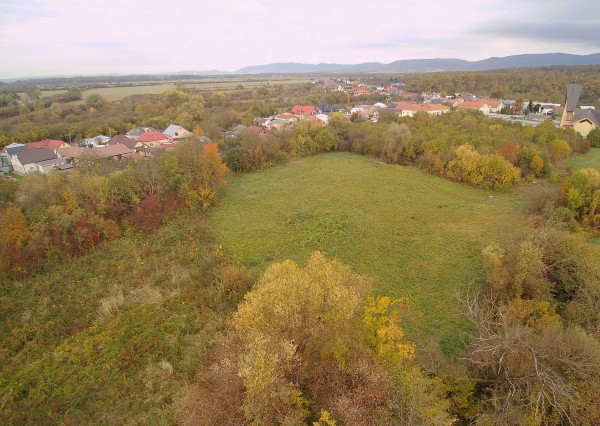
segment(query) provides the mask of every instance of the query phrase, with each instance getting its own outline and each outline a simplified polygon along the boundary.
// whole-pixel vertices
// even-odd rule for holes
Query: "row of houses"
[[[328,104],[304,105],[294,105],[290,113],[283,113],[268,117],[257,117],[252,122],[258,126],[262,126],[266,131],[277,130],[293,126],[299,122],[305,120],[328,123],[329,113],[336,111],[344,114],[349,117],[359,115],[368,120],[376,121],[383,110],[387,110],[396,114],[400,117],[412,117],[421,112],[425,112],[431,115],[439,115],[447,113],[453,107],[457,109],[476,109],[487,115],[499,113],[501,109],[505,106],[502,100],[479,100],[449,99],[443,98],[444,102],[434,101],[427,102],[401,101],[378,102],[372,105],[359,105],[338,109]],[[239,133],[234,130],[225,133],[225,137],[232,137]]]
[[[76,162],[85,159],[98,159],[111,158],[117,160],[127,159],[136,160],[161,152],[172,149],[181,140],[194,134],[180,126],[172,124],[162,132],[150,127],[137,127],[131,130],[127,134],[108,137],[101,135],[85,139],[80,146],[72,146],[64,141],[48,139],[24,144],[13,143],[3,148],[0,152],[0,164],[2,173],[14,172],[21,175],[33,172],[47,173],[51,170],[70,170]]]

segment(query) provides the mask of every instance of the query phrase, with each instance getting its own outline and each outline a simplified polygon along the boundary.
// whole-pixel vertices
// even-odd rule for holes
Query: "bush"
[[[594,129],[588,134],[587,139],[590,143],[591,147],[600,148],[600,129]]]

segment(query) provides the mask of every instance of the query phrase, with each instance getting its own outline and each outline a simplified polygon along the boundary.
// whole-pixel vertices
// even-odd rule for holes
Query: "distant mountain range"
[[[340,64],[327,64],[277,63],[246,67],[236,71],[232,74],[274,74],[297,73],[326,73],[349,72],[357,73],[361,72],[368,73],[400,73],[446,71],[478,71],[509,68],[561,65],[591,65],[600,64],[600,53],[588,55],[576,55],[560,53],[549,53],[547,54],[527,54],[502,57],[493,57],[478,61],[470,61],[449,58],[400,60],[387,64],[375,62],[348,65]]]
[[[358,64],[342,64],[326,63],[314,64],[292,63],[276,63],[245,67],[233,72],[216,70],[195,71],[191,70],[150,74],[153,79],[157,79],[162,76],[168,76],[180,78],[190,78],[194,76],[205,76],[263,74],[292,74],[355,73],[412,73],[442,71],[478,71],[524,67],[534,67],[560,65],[600,65],[600,53],[585,55],[578,55],[559,53],[549,53],[545,54],[527,54],[502,57],[491,57],[487,59],[478,61],[469,61],[451,58],[400,60],[387,64],[376,62],[370,62]],[[140,77],[141,75],[115,73],[90,76],[55,76],[24,78],[14,78],[0,80],[6,82],[48,79],[80,80],[95,79],[102,77]]]

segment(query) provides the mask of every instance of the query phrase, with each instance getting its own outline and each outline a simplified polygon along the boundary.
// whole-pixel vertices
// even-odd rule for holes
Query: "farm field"
[[[195,80],[185,80],[181,81],[184,87],[210,91],[228,91],[237,90],[237,86],[241,84],[246,89],[252,89],[262,86],[273,86],[308,83],[317,77],[312,78],[299,76],[283,77],[274,79],[260,76],[244,77],[236,77],[224,77],[206,78]],[[117,101],[132,95],[150,95],[161,94],[169,90],[175,89],[178,82],[177,80],[167,80],[163,82],[139,82],[129,86],[122,86],[102,87],[89,89],[82,91],[83,98],[93,93],[98,93],[110,102]],[[67,89],[46,90],[42,89],[42,96],[46,97],[65,92]],[[27,97],[25,92],[19,92],[20,97],[26,99]],[[82,101],[74,101],[70,104],[77,104],[82,103]]]
[[[587,154],[570,157],[567,161],[567,165],[570,169],[575,170],[586,168],[595,168],[600,170],[600,148],[590,148],[590,150]]]
[[[458,315],[459,304],[455,297],[456,293],[470,284],[480,285],[483,281],[482,249],[492,241],[500,242],[513,235],[522,221],[520,212],[521,200],[517,195],[493,193],[450,182],[411,168],[385,165],[371,159],[346,153],[336,153],[296,160],[269,170],[232,177],[222,192],[220,204],[214,209],[209,219],[209,228],[226,253],[249,267],[255,279],[271,263],[289,258],[303,264],[314,250],[320,250],[329,258],[335,257],[358,273],[373,278],[375,294],[409,298],[416,318],[405,325],[410,337],[422,344],[431,338],[439,339],[446,353],[458,354],[463,346],[461,330],[466,330],[466,322]]]
[[[82,92],[83,99],[93,93],[99,94],[110,102],[120,100],[128,96],[139,94],[141,95],[156,94],[161,94],[166,91],[174,89],[176,85],[174,81],[169,83],[164,83],[156,85],[136,85],[134,86],[97,88],[86,90]],[[82,101],[76,101],[76,103],[82,103]]]

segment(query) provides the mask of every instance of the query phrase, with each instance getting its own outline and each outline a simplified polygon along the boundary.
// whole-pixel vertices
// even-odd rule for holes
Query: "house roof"
[[[265,129],[261,127],[255,126],[248,126],[244,131],[244,132],[263,133],[265,132]]]
[[[40,141],[32,142],[25,144],[26,145],[28,149],[33,149],[38,148],[45,147],[52,151],[53,151],[57,149],[62,145],[66,142],[59,140],[45,139]]]
[[[566,103],[565,107],[567,111],[573,111],[575,110],[581,94],[582,90],[582,86],[578,84],[568,84],[567,87],[567,94]]]
[[[79,158],[85,151],[87,151],[82,148],[75,146],[71,146],[69,147],[61,148],[57,149],[57,153],[62,157]]]
[[[171,124],[162,132],[165,134],[169,136],[173,136],[181,127],[181,126],[173,124]]]
[[[37,165],[44,166],[51,166],[60,164],[64,163],[64,160],[59,158],[55,158],[57,159],[52,159],[40,161],[36,162]]]
[[[484,105],[488,104],[487,105],[493,108],[498,108],[502,103],[502,101],[490,100],[479,100],[475,101],[465,101],[461,103],[458,107],[460,109],[481,109]]]
[[[448,106],[429,103],[425,103],[423,104],[415,104],[411,107],[405,108],[402,108],[406,110],[419,111],[442,111],[451,109]]]
[[[45,147],[41,147],[39,148],[35,148],[18,151],[16,155],[20,163],[23,165],[35,163],[46,160],[55,159],[57,158],[57,155],[52,151]]]
[[[65,163],[61,164],[57,164],[56,167],[59,170],[68,170],[73,168],[73,165],[69,163]]]
[[[138,141],[143,142],[161,141],[170,139],[169,138],[169,136],[157,131],[150,131],[142,134],[138,137]]]
[[[145,157],[142,155],[134,152],[130,152],[130,153],[123,154],[123,157],[135,160],[143,159]]]
[[[115,135],[106,143],[109,145],[113,145],[120,144],[125,146],[130,149],[133,149],[138,142],[138,141],[130,138],[124,135]]]
[[[318,108],[322,111],[325,112],[331,112],[335,109],[334,108],[332,105],[324,103],[320,103],[315,105]]]
[[[275,118],[279,119],[288,120],[293,119],[297,120],[297,117],[293,114],[287,113],[283,113],[275,116]]]
[[[90,137],[92,138],[87,138],[83,140],[84,145],[88,145],[103,144],[107,143],[110,139],[108,136],[101,135],[98,135],[94,136]]]
[[[172,137],[177,131],[181,129],[187,131],[187,130],[178,125],[172,124],[171,123],[163,132],[164,134]]]
[[[101,147],[89,149],[93,154],[101,158],[107,158],[116,156],[120,156],[131,152],[131,150],[124,145],[118,144],[113,145],[108,145]]]
[[[25,145],[21,144],[13,144],[16,146],[8,146],[5,148],[8,155],[14,155],[18,152],[24,150],[28,149],[27,148]]]
[[[299,105],[295,105],[292,109],[292,114],[297,114],[301,115],[306,114],[312,114],[313,110],[314,111],[318,109],[314,106]]]
[[[591,122],[597,127],[600,128],[600,110],[592,109],[578,109],[573,119],[573,122],[587,119]]]
[[[140,136],[142,134],[146,132],[157,132],[157,130],[152,127],[144,126],[140,126],[132,129],[125,134],[129,137],[136,138]]]

